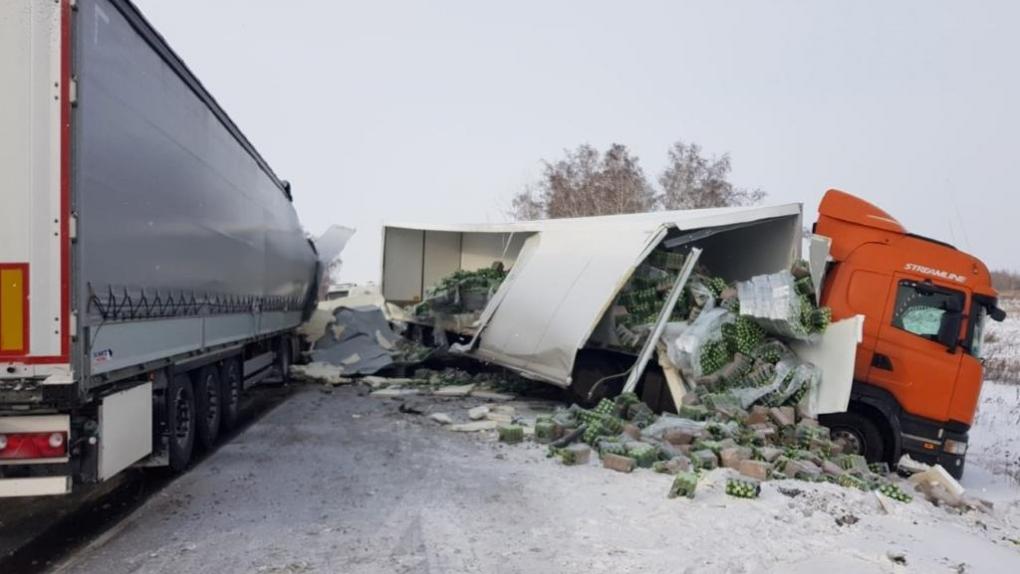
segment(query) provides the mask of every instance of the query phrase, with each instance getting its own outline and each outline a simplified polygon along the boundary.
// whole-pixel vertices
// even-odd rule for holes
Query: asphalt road
[[[0,574],[45,572],[118,524],[153,495],[177,478],[165,469],[130,469],[103,483],[95,485],[78,485],[70,495],[27,498],[0,499]],[[267,385],[248,394],[242,403],[240,425],[233,433],[222,438],[222,444],[228,443],[276,405],[292,394],[296,388],[291,386]],[[197,452],[195,465],[199,466],[213,453]]]

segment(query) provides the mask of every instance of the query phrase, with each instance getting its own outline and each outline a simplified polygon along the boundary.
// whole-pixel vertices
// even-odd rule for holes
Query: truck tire
[[[240,398],[243,388],[242,366],[239,360],[229,359],[223,363],[219,370],[219,375],[221,386],[221,430],[229,431],[235,428],[239,418],[240,408]]]
[[[218,370],[215,366],[209,365],[198,370],[194,388],[195,392],[196,420],[196,435],[201,446],[208,450],[214,446],[218,437],[221,424],[221,387]]]
[[[279,339],[277,357],[277,367],[281,382],[285,384],[289,382],[289,375],[292,362],[292,353],[290,339],[286,337]]]
[[[884,460],[885,452],[884,441],[878,427],[870,418],[855,412],[845,412],[824,416],[821,422],[830,429],[832,440],[842,439],[846,446],[846,452],[850,454],[861,454],[870,462],[879,462]]]
[[[169,435],[168,448],[169,467],[175,472],[180,472],[186,469],[191,459],[194,447],[196,422],[194,388],[191,380],[187,375],[179,374],[170,379],[167,389],[167,426]]]

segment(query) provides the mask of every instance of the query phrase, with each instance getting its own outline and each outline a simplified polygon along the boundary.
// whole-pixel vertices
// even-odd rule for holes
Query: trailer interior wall
[[[491,266],[495,262],[500,261],[508,268],[513,265],[529,232],[495,231],[451,231],[407,228],[399,226],[383,226],[383,272],[381,283],[384,296],[387,301],[402,303],[416,302],[424,299],[426,293],[442,279],[459,270],[473,271]]]
[[[278,179],[195,79],[129,2],[118,0],[79,0],[74,38],[79,85],[75,119],[74,191],[79,218],[76,285],[84,335],[90,349],[88,366],[92,374],[110,371],[174,352],[182,352],[287,329],[300,324],[300,312],[313,280],[316,258],[303,233],[294,210]],[[101,307],[114,301],[153,302],[158,297],[169,311],[135,320],[104,316]],[[189,313],[186,305],[192,298],[227,302],[227,308]]]
[[[713,273],[730,281],[743,281],[757,275],[773,273],[791,266],[793,262],[801,257],[802,233],[800,217],[784,217],[734,226],[689,243],[704,250],[698,262]],[[684,235],[679,230],[672,230],[666,240],[675,235]]]
[[[699,265],[730,282],[746,280],[757,275],[772,273],[788,268],[800,257],[801,239],[800,217],[790,216],[714,228],[701,229],[693,232],[671,228],[661,243],[678,250],[682,245],[702,248]],[[607,308],[587,343],[597,346],[618,343],[611,308]]]

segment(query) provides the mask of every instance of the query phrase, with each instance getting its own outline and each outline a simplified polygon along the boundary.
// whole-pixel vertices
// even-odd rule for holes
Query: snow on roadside
[[[1001,299],[999,304],[1007,313],[1007,319],[1000,323],[989,320],[984,342],[985,372],[987,378],[1004,382],[1020,383],[1020,298],[1011,297]]]
[[[1020,298],[1003,298],[999,304],[1007,313],[1007,319],[1001,323],[989,322],[985,339],[986,373],[987,380],[983,386],[974,423],[970,432],[970,441],[964,482],[976,467],[1003,478],[1008,485],[1020,488],[1020,383],[1020,335]]]
[[[989,381],[983,385],[978,410],[970,435],[970,441],[967,459],[967,474],[975,465],[981,467],[994,474],[1006,477],[1013,486],[1020,488],[1020,384],[1006,384]]]

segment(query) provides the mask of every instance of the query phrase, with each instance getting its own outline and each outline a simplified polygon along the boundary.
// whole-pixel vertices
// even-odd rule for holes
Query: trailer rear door
[[[70,324],[69,310],[70,206],[69,172],[70,150],[70,1],[47,2],[12,0],[0,3],[0,366],[0,379],[42,376],[65,368],[69,362]]]

